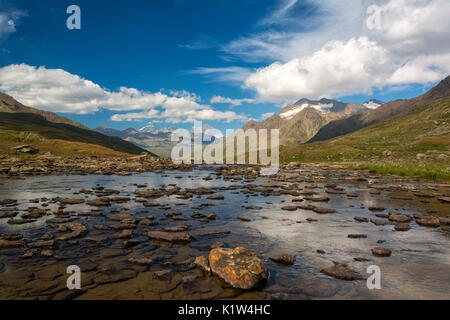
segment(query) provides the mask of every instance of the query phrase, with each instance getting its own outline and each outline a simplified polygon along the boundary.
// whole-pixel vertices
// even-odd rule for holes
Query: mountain
[[[385,103],[381,101],[376,99],[372,99],[372,100],[367,101],[363,103],[364,106],[370,109],[375,109],[383,105]]]
[[[436,86],[421,96],[412,99],[404,100],[398,100],[386,103],[374,109],[367,110],[356,113],[341,119],[338,119],[329,123],[320,129],[318,133],[312,138],[308,142],[324,141],[339,136],[354,132],[365,127],[378,123],[398,114],[412,109],[418,107],[426,105],[437,99],[450,96],[450,76],[443,80]]]
[[[171,151],[173,147],[176,143],[171,141],[171,133],[178,128],[168,127],[158,129],[151,124],[150,124],[138,130],[132,128],[128,128],[124,130],[116,130],[102,125],[94,130],[96,131],[109,136],[115,137],[119,137],[131,143],[155,154],[161,157],[170,157]]]
[[[139,132],[146,133],[150,133],[155,135],[159,135],[170,134],[174,131],[178,129],[177,128],[171,127],[166,127],[158,129],[151,123],[146,126],[145,126],[138,130]]]
[[[23,105],[10,96],[0,93],[0,134],[2,138],[0,142],[0,149],[2,153],[12,153],[10,148],[22,144],[26,144],[31,145],[43,152],[50,152],[56,155],[72,156],[93,155],[112,155],[139,154],[146,151],[133,144],[116,137],[111,137],[89,129],[78,123],[50,112],[44,111],[29,107]]]
[[[88,130],[90,129],[81,124],[64,117],[58,116],[54,113],[37,109],[30,107],[25,106],[16,100],[12,97],[1,92],[0,93],[0,112],[15,113],[30,113],[39,115],[50,122],[67,124]]]
[[[353,113],[369,109],[363,105],[354,103],[347,103],[334,100],[325,99],[317,100],[301,99],[294,104],[285,108],[278,114],[274,115],[262,122],[258,122],[253,120],[249,121],[242,129],[246,130],[251,128],[256,129],[280,129],[280,145],[299,145],[314,137],[321,128],[330,122],[347,116]]]
[[[321,163],[348,163],[383,173],[392,173],[450,180],[450,96],[439,98],[448,92],[448,78],[424,95],[415,99],[406,104],[405,100],[399,102],[391,103],[389,110],[383,110],[383,113],[396,112],[397,114],[385,120],[361,129],[355,132],[328,140],[316,142],[299,146],[286,146],[281,148],[280,159],[285,162],[299,161],[304,163],[308,162]],[[402,108],[407,110],[403,112],[397,112]],[[424,102],[432,100],[428,103]]]

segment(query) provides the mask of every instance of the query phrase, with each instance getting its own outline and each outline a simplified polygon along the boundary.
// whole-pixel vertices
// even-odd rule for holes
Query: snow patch
[[[284,119],[284,118],[288,118],[290,119],[294,117],[297,114],[308,107],[313,108],[321,112],[326,113],[335,105],[331,103],[329,104],[322,104],[320,103],[315,105],[311,104],[304,103],[304,104],[296,106],[287,111],[280,114],[280,117]]]

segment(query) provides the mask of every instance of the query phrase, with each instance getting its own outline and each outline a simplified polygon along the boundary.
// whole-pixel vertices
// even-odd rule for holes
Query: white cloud
[[[115,121],[127,121],[145,119],[163,119],[169,122],[190,122],[196,119],[203,120],[214,120],[218,119],[227,121],[240,120],[245,121],[245,116],[230,112],[214,111],[210,106],[200,104],[201,98],[195,94],[184,91],[170,91],[172,95],[170,96],[161,92],[151,93],[142,91],[132,88],[122,87],[117,91],[111,91],[101,87],[97,84],[61,69],[49,69],[22,64],[6,66],[0,69],[0,90],[12,96],[22,103],[39,109],[57,112],[79,114],[93,113],[102,108],[117,111],[138,111],[124,114],[116,114],[111,119]]]
[[[387,61],[387,54],[383,48],[363,37],[358,39],[352,39],[345,43],[338,41],[331,41],[313,55],[301,58],[296,58],[284,64],[277,62],[267,67],[259,69],[245,81],[245,87],[255,89],[261,101],[282,102],[288,100],[296,100],[301,97],[320,98],[324,96],[347,94],[370,90],[371,86],[381,84],[383,80],[384,71],[389,72],[390,66]]]
[[[203,67],[188,71],[187,73],[192,74],[198,74],[202,75],[211,76],[211,82],[242,82],[251,74],[251,70],[246,68],[235,66],[231,66],[233,67],[229,67],[213,68]]]
[[[23,12],[18,10],[9,10],[11,11],[6,11],[0,12],[0,39],[1,39],[17,31],[16,28],[17,28],[17,24],[21,17],[27,15]]]
[[[240,106],[244,103],[254,103],[255,101],[256,100],[247,98],[241,99],[236,99],[228,98],[220,96],[213,96],[215,97],[211,98],[210,103],[223,104],[230,104],[232,108],[233,107]]]
[[[238,39],[226,48],[229,52],[243,56],[247,55],[278,60],[266,67],[258,69],[245,80],[243,87],[256,90],[260,101],[281,102],[293,101],[303,97],[313,98],[341,96],[360,93],[370,93],[372,88],[415,83],[423,84],[440,80],[450,74],[450,43],[448,39],[450,4],[449,0],[388,0],[379,5],[380,23],[377,27],[369,30],[364,22],[367,17],[362,3],[352,8],[346,0],[337,2],[333,0],[324,3],[317,1],[328,14],[324,25],[327,29],[320,27],[311,32],[276,33],[270,30],[247,39]],[[380,3],[382,1],[367,1],[367,4]],[[317,47],[325,39],[329,40]],[[333,7],[337,11],[329,11]],[[304,41],[311,41],[310,45]],[[315,50],[308,53],[311,48]]]

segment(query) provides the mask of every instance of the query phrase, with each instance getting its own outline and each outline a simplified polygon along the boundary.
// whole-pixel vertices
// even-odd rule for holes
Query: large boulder
[[[263,284],[268,279],[269,273],[268,269],[264,262],[253,252],[251,252],[241,246],[234,249],[228,248],[216,248],[211,250],[209,256],[209,265],[213,273],[235,288],[246,289],[253,289]]]

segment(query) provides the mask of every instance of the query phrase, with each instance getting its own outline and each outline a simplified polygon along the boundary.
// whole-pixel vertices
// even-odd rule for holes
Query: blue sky
[[[392,41],[394,25],[383,25],[378,31],[366,30],[366,7],[375,1],[362,0],[351,7],[332,0],[325,5],[320,1],[275,0],[271,1],[245,0],[212,0],[54,1],[0,1],[0,90],[12,95],[25,104],[59,113],[93,128],[104,125],[119,129],[144,126],[148,121],[160,126],[190,127],[193,119],[202,120],[220,129],[241,127],[249,118],[261,119],[298,99],[327,97],[345,101],[362,102],[374,98],[386,101],[420,95],[449,73],[448,47],[439,42],[440,31],[430,30],[434,40],[429,53],[418,48],[431,37],[418,33],[413,27],[406,38]],[[75,4],[81,8],[81,30],[67,30],[67,6]],[[402,52],[404,47],[396,44],[413,39],[421,45]],[[407,10],[415,10],[417,5],[408,3],[402,7],[404,19],[410,19]],[[446,12],[445,2],[437,0],[429,3]],[[382,12],[387,17],[399,9],[392,5]],[[345,62],[355,59],[348,67]]]

